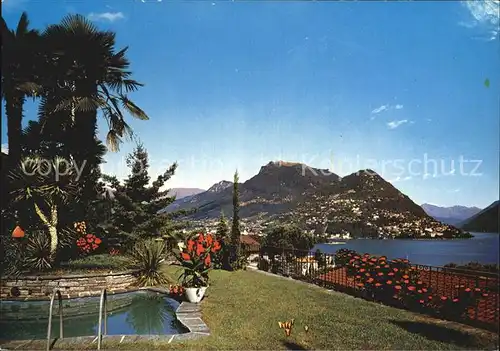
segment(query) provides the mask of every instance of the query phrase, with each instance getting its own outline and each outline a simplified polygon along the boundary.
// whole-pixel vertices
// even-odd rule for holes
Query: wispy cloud
[[[500,0],[470,0],[462,2],[462,3],[467,9],[472,17],[471,22],[460,22],[459,24],[465,27],[470,28],[478,27],[487,33],[487,40],[494,40],[498,38],[500,30],[499,28],[500,22]]]
[[[388,104],[384,104],[386,105],[382,105],[377,108],[373,109],[371,112],[372,116],[371,117],[372,120],[375,119],[375,115],[376,115],[382,112],[392,110],[394,109],[397,110],[403,109],[405,107],[401,104],[392,105]]]
[[[105,12],[103,13],[90,13],[88,16],[89,19],[93,21],[103,21],[114,22],[118,20],[126,18],[122,12]]]
[[[389,129],[393,129],[397,128],[403,124],[408,123],[408,120],[404,119],[402,120],[398,120],[392,121],[387,123],[387,125]]]
[[[377,114],[384,111],[388,109],[389,105],[383,105],[371,111],[372,114]]]
[[[459,188],[455,189],[449,190],[450,193],[456,193],[460,192],[460,190],[462,189]]]

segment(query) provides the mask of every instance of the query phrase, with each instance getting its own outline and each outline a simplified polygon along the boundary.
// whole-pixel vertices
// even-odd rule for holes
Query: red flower
[[[102,242],[100,238],[96,238],[95,240],[95,244],[99,245],[100,243],[101,245],[101,241]]]
[[[206,237],[207,246],[211,246],[213,242],[213,238],[211,234],[208,234]]]
[[[476,288],[474,289],[476,292],[480,292],[482,290],[480,288]]]
[[[369,283],[373,282],[375,280],[372,278],[370,278],[366,281]]]
[[[419,303],[423,304],[424,302],[424,300],[419,300]]]
[[[359,270],[359,272],[364,272],[366,270],[362,268],[362,269]]]
[[[393,270],[394,272],[398,272],[400,270],[398,268],[394,268]]]
[[[365,285],[362,283],[357,283],[357,286],[362,287]]]
[[[391,279],[390,281],[389,279],[386,283],[389,285],[393,284],[392,283]]]
[[[484,297],[488,297],[488,294],[487,293],[483,293],[482,296]]]
[[[382,276],[385,274],[383,272],[379,272],[378,275],[378,276]]]
[[[470,288],[466,288],[465,291],[465,292],[469,292],[472,290]]]
[[[427,288],[422,288],[422,290],[424,293],[428,291]]]
[[[211,250],[213,253],[219,251],[221,248],[220,242],[216,240],[214,245],[213,245]]]
[[[446,301],[448,298],[446,296],[442,296],[441,299],[442,301]]]
[[[390,272],[389,271],[388,276],[394,276],[395,273],[394,272]]]
[[[188,254],[184,252],[181,254],[181,256],[184,260],[189,261],[191,259],[189,254]]]
[[[410,291],[414,291],[416,288],[413,286],[408,286],[408,290]]]
[[[455,302],[455,303],[459,301],[459,299],[457,298],[455,298],[451,301]]]
[[[208,254],[205,258],[204,262],[205,266],[209,267],[211,262],[210,254],[209,256]]]
[[[405,275],[402,276],[402,278],[407,279],[409,278],[409,276],[405,274]]]
[[[404,283],[408,284],[409,282],[409,280],[404,280]]]
[[[190,239],[189,241],[188,239],[187,246],[187,250],[189,253],[192,252],[192,251],[194,247],[195,243],[194,241]]]
[[[430,300],[434,299],[433,298],[432,295],[429,295],[428,298]]]
[[[86,237],[88,238],[90,238],[94,235],[91,234],[87,234]]]
[[[395,289],[400,290],[401,290],[402,287],[400,285],[397,285],[396,284]]]
[[[204,246],[200,243],[198,243],[196,249],[196,255],[199,256],[203,253],[205,252],[205,250]]]
[[[197,240],[198,240],[199,243],[203,243],[203,242],[205,239],[203,233],[200,233]]]

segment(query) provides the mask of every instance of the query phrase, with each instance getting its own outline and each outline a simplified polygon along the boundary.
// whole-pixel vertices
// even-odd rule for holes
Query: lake
[[[374,240],[366,239],[338,240],[346,244],[331,245],[329,244],[317,244],[313,249],[314,251],[318,249],[326,253],[334,253],[341,248],[346,248],[354,250],[360,253],[368,253],[376,255],[384,255],[391,259],[396,258],[408,258],[412,263],[437,266],[442,266],[448,263],[452,262],[460,264],[475,261],[482,263],[498,263],[499,259],[499,239],[500,235],[497,233],[471,233],[475,237],[471,239],[439,240]]]

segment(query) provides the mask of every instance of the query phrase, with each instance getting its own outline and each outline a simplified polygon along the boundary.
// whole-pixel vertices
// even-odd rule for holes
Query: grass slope
[[[449,322],[441,321],[394,308],[384,306],[287,279],[250,271],[229,272],[223,271],[212,271],[211,276],[212,280],[205,299],[202,303],[203,318],[211,330],[212,335],[202,339],[183,343],[149,342],[138,342],[131,344],[118,344],[104,343],[104,349],[147,349],[212,350],[231,349],[235,350],[318,349],[340,350],[355,349],[443,350],[470,349],[492,349],[499,335]],[[284,331],[278,328],[278,321],[284,321],[295,318],[295,324],[291,337],[285,337]],[[165,269],[171,277],[176,277],[180,271],[177,266],[170,266]],[[56,344],[55,349],[75,349],[71,347]],[[95,348],[95,345],[80,345],[78,349]],[[309,333],[304,332],[304,325],[309,326]]]

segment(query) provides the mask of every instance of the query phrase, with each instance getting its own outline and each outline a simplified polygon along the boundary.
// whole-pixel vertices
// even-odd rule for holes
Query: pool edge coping
[[[102,342],[113,340],[119,340],[120,344],[124,342],[149,341],[167,341],[169,344],[174,341],[183,341],[196,339],[211,335],[209,328],[203,320],[201,314],[201,304],[187,302],[183,301],[174,312],[177,319],[188,332],[180,334],[150,335],[102,335]],[[46,339],[33,339],[29,340],[3,340],[5,343],[0,346],[1,351],[25,349],[31,345],[37,343],[46,343]],[[79,337],[57,338],[53,338],[53,345],[57,342],[61,342],[65,344],[78,344],[84,342],[89,342],[97,345],[98,336],[77,336]],[[147,290],[168,295],[169,289],[158,287],[138,288],[136,291]]]

